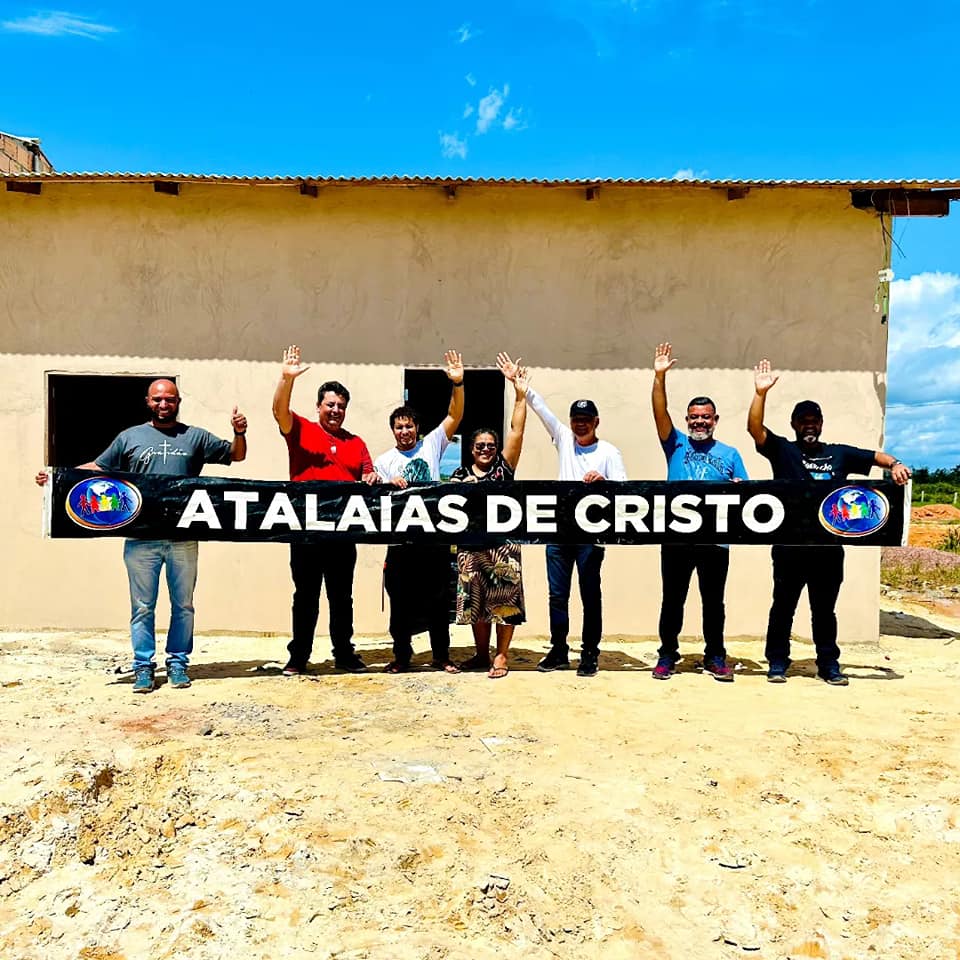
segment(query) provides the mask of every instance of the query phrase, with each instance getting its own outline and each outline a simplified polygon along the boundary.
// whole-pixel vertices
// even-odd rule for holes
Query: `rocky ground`
[[[883,628],[905,634],[844,650],[851,686],[833,689],[814,678],[809,644],[797,644],[795,675],[783,686],[766,684],[756,638],[733,640],[729,647],[739,667],[735,684],[721,684],[695,671],[692,642],[682,672],[667,683],[651,681],[654,641],[609,642],[596,679],[533,671],[543,643],[521,636],[514,671],[502,681],[422,670],[397,678],[379,672],[390,656],[382,637],[365,641],[362,652],[375,667],[363,676],[334,675],[326,666],[309,678],[280,678],[281,638],[204,638],[198,646],[193,688],[133,696],[129,676],[115,672],[129,657],[124,635],[7,634],[0,637],[0,754],[4,778],[0,816],[0,955],[6,960],[133,960],[137,958],[552,958],[902,958],[939,960],[960,955],[960,902],[955,891],[960,849],[957,689],[960,678],[954,616],[907,599],[888,606]]]

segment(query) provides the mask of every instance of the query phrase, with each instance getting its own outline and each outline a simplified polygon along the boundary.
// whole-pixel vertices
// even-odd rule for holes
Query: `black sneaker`
[[[841,671],[839,664],[834,662],[818,670],[818,677],[830,685],[841,686],[847,686],[849,682],[848,678]]]
[[[592,677],[596,675],[598,671],[598,661],[596,657],[588,656],[581,656],[577,671],[577,676],[582,677]]]
[[[304,664],[298,664],[291,660],[282,669],[282,675],[285,677],[290,677],[302,675],[307,673],[307,666]]]
[[[538,662],[537,669],[540,672],[552,672],[556,670],[565,670],[570,668],[568,653],[565,651],[561,653],[555,648],[551,648],[547,655]]]
[[[791,661],[787,660],[785,661],[770,661],[767,674],[767,681],[773,683],[785,683],[787,679],[786,673]]]
[[[335,657],[334,661],[335,669],[351,673],[361,673],[367,671],[367,666],[358,653],[352,652],[352,653]]]

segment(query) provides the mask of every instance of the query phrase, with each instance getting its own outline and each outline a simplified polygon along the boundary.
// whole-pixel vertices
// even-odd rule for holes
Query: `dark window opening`
[[[67,467],[91,461],[106,450],[118,433],[127,428],[147,421],[149,417],[145,402],[149,384],[160,377],[177,383],[177,377],[163,373],[148,375],[80,375],[47,373],[47,465]]]
[[[466,443],[474,430],[481,428],[494,428],[502,436],[504,425],[504,377],[498,370],[465,370],[464,384],[465,396],[465,413],[458,431],[459,438],[460,465],[466,466],[470,459]],[[451,383],[442,370],[432,369],[407,369],[404,375],[405,401],[416,409],[420,418],[420,435],[425,435],[437,426],[446,416],[450,401]]]

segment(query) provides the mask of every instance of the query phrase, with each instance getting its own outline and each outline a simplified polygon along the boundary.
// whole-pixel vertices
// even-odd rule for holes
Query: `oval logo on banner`
[[[128,524],[136,518],[142,506],[142,497],[137,487],[126,481],[104,477],[95,477],[78,482],[68,493],[65,508],[68,515],[79,526],[93,530],[113,530]]]
[[[819,509],[819,520],[826,529],[839,536],[852,538],[866,536],[882,528],[889,518],[890,508],[887,498],[881,493],[873,489],[854,485],[849,485],[834,491],[823,500]]]

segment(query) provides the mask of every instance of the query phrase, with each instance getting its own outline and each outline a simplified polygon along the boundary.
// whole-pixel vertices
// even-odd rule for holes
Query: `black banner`
[[[631,544],[687,543],[900,545],[905,540],[910,490],[887,481],[747,481],[739,483],[629,481],[589,483],[526,481],[499,484],[441,483],[418,485],[402,490],[386,485],[370,486],[358,483],[284,482],[98,473],[56,468],[47,487],[45,530],[53,538],[118,536],[142,539],[315,542],[334,539],[364,543],[439,542],[474,545],[509,542]]]

